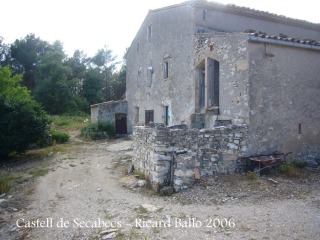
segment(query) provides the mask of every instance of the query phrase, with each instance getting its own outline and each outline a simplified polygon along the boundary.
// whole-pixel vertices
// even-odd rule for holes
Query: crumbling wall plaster
[[[249,145],[250,153],[269,153],[274,151],[289,152],[294,152],[290,156],[297,159],[311,161],[316,165],[320,158],[320,100],[319,96],[320,92],[320,70],[319,66],[320,60],[320,51],[294,47],[271,44],[250,42],[249,46],[250,64],[250,132]]]

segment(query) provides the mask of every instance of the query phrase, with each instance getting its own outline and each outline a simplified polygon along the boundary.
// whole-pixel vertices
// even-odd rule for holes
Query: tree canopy
[[[22,75],[12,75],[11,71],[6,67],[0,67],[0,116],[1,114],[0,123],[0,159],[15,151],[19,153],[25,151],[30,143],[34,143],[41,139],[45,133],[48,121],[45,111],[43,111],[39,103],[36,102],[32,97],[26,87],[22,87],[20,84],[22,80]]]
[[[64,53],[63,44],[58,41],[51,44],[35,36],[35,34],[28,34],[25,38],[17,40],[9,46],[2,43],[2,38],[0,38],[0,62],[1,66],[8,66],[14,74],[22,74],[21,85],[27,87],[38,102],[40,102],[48,113],[55,114],[70,113],[80,111],[89,111],[89,105],[105,101],[122,99],[125,95],[125,66],[117,70],[118,63],[111,50],[105,47],[98,50],[96,54],[92,57],[88,57],[83,51],[77,50],[74,52],[73,56],[69,57]]]

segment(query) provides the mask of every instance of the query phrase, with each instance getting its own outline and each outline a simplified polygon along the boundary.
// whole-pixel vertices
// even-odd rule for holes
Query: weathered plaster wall
[[[304,23],[293,23],[288,20],[287,24],[273,18],[268,18],[261,16],[253,17],[255,16],[248,16],[244,14],[232,12],[233,11],[220,11],[213,9],[209,7],[205,7],[195,8],[195,18],[196,26],[200,27],[201,30],[206,28],[212,31],[223,32],[243,32],[248,29],[252,29],[265,32],[271,35],[275,35],[284,34],[290,37],[305,39],[307,38],[316,40],[320,41],[320,26],[315,24],[308,23],[301,21]],[[206,19],[204,20],[204,14],[203,10],[205,10]]]
[[[201,177],[218,173],[230,173],[235,172],[241,156],[245,156],[247,151],[246,143],[247,133],[247,128],[244,124],[243,126],[235,126],[223,127],[212,129],[179,129],[159,128],[135,127],[133,133],[133,153],[134,151],[133,162],[134,168],[143,172],[148,176],[153,187],[158,190],[161,186],[170,185],[171,180],[176,191],[179,191],[181,188],[191,186],[195,179],[194,172],[195,167],[199,170]]]
[[[193,80],[194,58],[194,50],[193,45],[194,29],[192,9],[188,6],[183,6],[157,11],[150,11],[132,43],[127,56],[127,89],[128,111],[128,131],[132,133],[132,126],[136,124],[135,119],[136,107],[139,107],[139,122],[145,123],[145,110],[154,110],[154,122],[159,123],[164,123],[164,106],[169,106],[169,124],[179,124],[183,121],[190,122],[190,116],[194,111],[194,91]],[[164,80],[162,63],[167,60],[169,64],[169,78]],[[152,84],[148,87],[147,74],[147,70],[148,66],[152,66],[153,70]],[[151,24],[152,32],[151,40],[147,40],[147,29]]]
[[[98,122],[98,110],[99,108],[97,104],[95,105],[90,106],[91,108],[91,123],[95,123]]]
[[[284,152],[294,151],[294,158],[305,158],[312,157],[320,159],[320,97],[320,51],[279,45],[250,42],[249,47],[250,69],[250,133],[249,148],[251,153],[269,153],[276,150]]]
[[[115,114],[121,113],[126,114],[127,114],[128,107],[127,105],[127,101],[111,101],[102,103],[99,104],[91,105],[91,122],[94,123],[100,121],[104,121],[115,122]]]
[[[197,34],[195,41],[196,50],[195,65],[197,66],[207,58],[210,58],[218,61],[220,66],[219,93],[219,115],[218,117],[207,108],[201,109],[196,106],[196,112],[205,112],[205,127],[209,128],[214,126],[215,120],[217,118],[221,120],[226,119],[232,119],[235,124],[248,123],[249,118],[248,93],[249,74],[248,51],[248,39],[247,34],[237,33],[215,33],[213,34]],[[199,93],[198,88],[199,84],[196,79],[195,87],[196,91],[196,99],[199,99]],[[198,101],[196,101],[197,106]]]

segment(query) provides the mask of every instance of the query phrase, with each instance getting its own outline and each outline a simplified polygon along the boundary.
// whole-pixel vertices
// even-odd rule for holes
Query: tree
[[[126,67],[124,64],[120,70],[120,71],[114,73],[110,84],[111,94],[111,100],[120,100],[125,99],[126,87]]]
[[[6,66],[9,64],[10,56],[9,58],[10,52],[10,46],[4,43],[3,42],[3,37],[0,36],[0,67],[2,66]]]
[[[111,100],[111,89],[110,84],[112,75],[116,65],[118,62],[115,61],[116,57],[112,55],[112,51],[106,48],[106,47],[102,49],[99,49],[95,56],[91,59],[91,66],[94,68],[98,68],[104,76],[103,82],[104,80],[104,97],[105,101],[107,101]]]
[[[34,34],[28,34],[24,39],[16,40],[11,46],[11,67],[15,74],[19,73],[23,73],[23,85],[27,87],[28,89],[33,91],[36,86],[36,82],[35,71],[40,57],[45,54],[45,52],[49,49],[50,45],[45,41],[41,40],[40,38],[36,38]]]
[[[73,55],[73,56],[69,58],[65,61],[65,65],[69,67],[72,71],[72,78],[77,78],[81,81],[83,80],[86,74],[87,68],[88,63],[89,65],[90,60],[83,51],[77,50],[76,50]]]
[[[36,75],[37,81],[37,87],[35,93],[36,100],[42,103],[46,111],[52,114],[59,114],[74,110],[77,108],[76,104],[74,101],[72,93],[70,84],[68,80],[72,75],[71,69],[63,64],[63,60],[65,57],[62,44],[57,40],[44,55],[40,59],[39,63],[37,67]]]
[[[85,78],[83,82],[83,96],[88,100],[89,104],[93,104],[98,103],[103,101],[103,92],[102,94],[104,75],[97,69],[90,68],[87,71]]]
[[[1,114],[0,123],[0,159],[2,159],[9,155],[10,153],[15,151],[19,153],[24,152],[30,144],[36,142],[43,137],[46,132],[48,121],[46,114],[41,107],[31,96],[26,87],[21,87],[20,84],[22,79],[21,75],[12,76],[12,74],[8,67],[2,67],[0,70],[0,116]]]

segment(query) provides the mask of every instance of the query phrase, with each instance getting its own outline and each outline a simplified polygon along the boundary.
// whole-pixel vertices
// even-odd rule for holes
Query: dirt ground
[[[190,189],[168,196],[159,196],[145,187],[139,188],[126,188],[119,180],[125,176],[127,165],[132,155],[132,142],[123,138],[111,141],[85,142],[73,138],[72,142],[65,148],[57,147],[43,156],[42,160],[24,162],[20,164],[6,164],[1,166],[0,173],[9,172],[16,177],[15,185],[0,204],[0,239],[151,239],[297,239],[320,239],[320,170],[305,169],[296,176],[270,175],[254,179],[239,175],[228,175],[211,177],[202,180]]]

